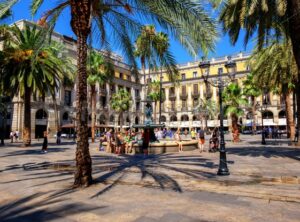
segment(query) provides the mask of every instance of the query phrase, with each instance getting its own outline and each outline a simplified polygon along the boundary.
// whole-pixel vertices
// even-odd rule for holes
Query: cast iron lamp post
[[[262,130],[261,129],[262,139],[261,144],[264,145],[266,145],[265,136],[264,127],[263,114],[266,109],[267,111],[267,104],[268,106],[267,102],[264,102],[264,100],[261,106],[260,105],[258,101],[256,105],[256,110],[259,106],[261,108],[260,113],[261,111]]]
[[[230,59],[232,58],[228,56],[228,60],[225,65],[225,66],[227,70],[227,77],[229,77],[229,81],[224,79],[222,79],[222,74],[220,71],[218,74],[218,79],[214,81],[209,81],[210,61],[205,61],[203,57],[201,62],[199,63],[199,67],[201,71],[202,75],[202,79],[203,78],[206,85],[209,84],[213,86],[218,88],[219,99],[220,113],[220,159],[219,168],[217,174],[221,176],[229,175],[230,174],[227,166],[226,153],[225,143],[224,136],[223,121],[224,115],[223,117],[222,96],[222,92],[224,87],[234,80],[236,71],[236,63]]]

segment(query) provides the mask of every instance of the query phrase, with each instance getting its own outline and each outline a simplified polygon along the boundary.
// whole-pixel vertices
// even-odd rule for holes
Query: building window
[[[218,74],[223,74],[223,68],[218,68]]]
[[[171,109],[172,111],[176,111],[175,102],[176,101],[171,101]]]
[[[124,75],[123,77],[123,73],[120,73],[119,76],[120,79],[123,79]]]
[[[194,99],[193,100],[193,105],[195,108],[198,104],[198,99],[196,98]]]
[[[182,95],[186,95],[186,86],[182,86],[181,90],[182,88]]]
[[[196,71],[194,72],[193,73],[193,78],[197,78],[197,71]]]
[[[187,101],[186,100],[182,100],[182,108],[186,108],[187,106]]]
[[[182,81],[183,80],[187,79],[186,78],[186,74],[185,73],[181,74]]]
[[[170,95],[175,95],[175,89],[176,88],[172,87],[170,89]]]
[[[250,71],[250,65],[247,65],[246,68],[247,71]]]
[[[111,85],[110,88],[111,93],[114,93],[115,91],[115,85]]]
[[[194,84],[193,86],[193,90],[194,94],[197,94],[198,92],[198,84]]]
[[[138,89],[135,89],[135,96],[138,97],[140,96],[140,93]]]
[[[131,91],[129,87],[126,88],[126,89],[129,94],[131,94]]]
[[[65,95],[64,93],[65,99],[64,97],[65,105],[70,106],[71,106],[71,91],[69,90],[65,90]]]
[[[140,102],[136,102],[136,111],[139,111],[140,109]]]

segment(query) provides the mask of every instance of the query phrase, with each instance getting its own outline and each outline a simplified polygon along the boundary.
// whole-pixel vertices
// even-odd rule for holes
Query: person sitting
[[[183,147],[180,135],[180,130],[178,127],[178,129],[175,133],[174,135],[175,143],[177,143],[179,148],[179,152],[182,152],[183,151]]]

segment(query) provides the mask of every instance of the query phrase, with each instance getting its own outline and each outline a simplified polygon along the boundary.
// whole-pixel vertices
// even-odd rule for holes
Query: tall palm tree
[[[297,66],[294,58],[292,49],[290,41],[286,40],[285,42],[281,43],[274,42],[265,48],[260,50],[256,49],[253,54],[250,60],[251,69],[253,74],[254,81],[257,87],[265,87],[272,90],[277,92],[283,95],[285,103],[286,116],[287,120],[288,134],[290,138],[294,138],[295,130],[295,126],[290,98],[294,87],[294,83],[297,82]]]
[[[68,62],[67,58],[59,58],[60,49],[54,45],[45,44],[43,30],[38,30],[34,25],[33,27],[25,26],[24,30],[20,30],[18,26],[13,26],[9,31],[11,37],[7,39],[4,43],[3,53],[4,57],[3,62],[1,65],[3,90],[10,94],[12,96],[17,93],[20,93],[24,101],[24,117],[23,142],[25,146],[29,146],[31,143],[31,96],[34,92],[43,95],[47,93],[54,94],[57,87],[65,72],[65,67]]]
[[[242,93],[242,89],[239,87],[237,83],[230,83],[224,90],[222,96],[223,96],[224,108],[224,114],[226,115],[230,115],[232,124],[232,130],[234,131],[238,130],[238,118],[243,115],[244,111],[243,112],[242,106],[243,106],[247,105],[247,101],[244,97]]]
[[[248,1],[242,0],[227,0],[222,6],[220,17],[220,20],[223,25],[223,30],[228,33],[233,44],[237,42],[241,28],[246,31],[245,38],[245,45],[249,40],[249,39],[257,33],[258,44],[259,48],[263,47],[264,43],[269,43],[270,38],[273,39],[273,35],[280,40],[280,36],[291,39],[291,43],[298,70],[297,71],[297,85],[300,85],[300,12],[300,0],[288,0],[266,1],[262,1],[252,0]],[[297,103],[297,110],[300,110],[300,87],[296,87]],[[300,112],[297,112],[297,119],[298,129],[300,132]]]
[[[99,31],[101,39],[101,46],[108,46],[107,42],[112,42],[121,47],[128,61],[136,66],[131,39],[135,39],[141,27],[140,21],[148,21],[154,24],[159,24],[163,29],[167,30],[185,46],[189,52],[195,55],[201,50],[205,53],[214,48],[215,40],[217,35],[215,23],[206,13],[203,6],[200,2],[192,0],[176,0],[172,1],[166,0],[155,1],[135,0],[130,1],[120,0],[107,1],[77,0],[69,0],[58,2],[54,7],[45,12],[42,21],[48,21],[49,30],[53,28],[56,21],[63,12],[70,12],[71,18],[71,27],[77,38],[77,75],[78,79],[77,96],[77,114],[76,112],[78,141],[76,152],[76,168],[74,186],[88,186],[92,181],[92,165],[89,151],[88,138],[87,86],[87,72],[86,68],[87,54],[87,39],[91,32],[93,25]],[[32,0],[31,8],[34,15],[47,1]],[[6,5],[5,9],[18,2],[17,0],[11,1],[3,1]],[[1,10],[0,15],[5,11]],[[110,37],[109,41],[106,37]]]
[[[252,121],[252,133],[256,132],[256,114],[255,116],[256,110],[256,99],[260,94],[261,96],[261,88],[256,85],[253,78],[253,73],[251,73],[247,76],[246,80],[243,81],[243,95],[246,97],[251,99],[251,103]]]
[[[92,142],[95,142],[95,136],[96,114],[96,84],[98,84],[101,86],[112,79],[114,74],[114,70],[113,69],[112,64],[107,61],[105,61],[104,57],[99,53],[93,51],[89,54],[88,59],[88,68],[87,66],[88,77],[87,81],[91,88],[90,95],[91,103],[91,111],[92,109],[91,116],[91,130]]]
[[[150,90],[149,97],[154,103],[154,121],[156,124],[157,120],[157,111],[156,113],[157,107],[157,102],[163,97],[162,92],[160,89],[160,83],[161,85],[160,81],[156,80],[155,80],[151,82],[149,86]]]
[[[122,129],[123,119],[123,113],[129,110],[129,109],[131,105],[131,97],[129,93],[124,89],[120,89],[120,90],[112,95],[112,98],[110,102],[111,104],[112,109],[116,111],[119,115],[120,125],[120,129]]]

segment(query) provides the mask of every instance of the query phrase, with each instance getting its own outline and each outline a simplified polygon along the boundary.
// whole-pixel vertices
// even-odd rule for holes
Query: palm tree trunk
[[[31,144],[31,103],[31,88],[27,87],[25,87],[24,98],[24,120],[23,137],[23,144],[26,146],[30,146]]]
[[[295,133],[295,124],[293,119],[293,115],[291,103],[290,96],[291,93],[286,93],[285,95],[284,93],[285,105],[286,113],[287,131],[287,137],[291,139],[294,139]]]
[[[256,110],[256,99],[253,95],[252,100],[252,120],[253,118],[252,127],[252,133],[253,135],[256,131],[256,127],[257,129],[256,124],[256,114],[255,116]]]
[[[143,97],[144,101],[145,101],[147,97],[146,86],[146,79],[145,66],[145,62],[142,58],[141,60],[141,64],[144,77],[144,99]],[[143,124],[145,121],[145,105],[143,108]]]
[[[299,45],[300,39],[300,13],[299,15],[300,7],[300,1],[298,0],[288,0],[287,3],[288,14],[289,22],[289,30],[293,48],[293,53],[297,64],[298,70],[298,79],[297,86],[299,86],[300,84],[300,43]],[[296,87],[297,107],[297,121],[298,133],[300,130],[300,87]],[[300,141],[299,139],[297,145],[300,145]]]
[[[76,168],[74,180],[74,187],[83,186],[89,186],[92,182],[92,163],[89,150],[88,135],[88,114],[87,105],[88,107],[87,98],[87,72],[86,68],[87,60],[87,38],[90,32],[91,23],[91,0],[70,0],[71,8],[71,24],[73,32],[76,34],[77,38],[77,74],[78,78],[77,97],[77,104],[76,106],[77,110],[76,114],[77,128],[77,137],[76,160]]]
[[[238,130],[238,118],[236,114],[234,113],[232,113],[231,116],[232,123],[232,127],[233,135],[235,134],[236,130]],[[236,138],[234,138],[234,142],[238,142],[239,140],[239,135],[236,135]]]
[[[95,85],[91,85],[91,104],[92,112],[91,116],[92,114],[91,125],[91,133],[92,143],[96,142],[95,141],[95,133],[96,117],[96,92]]]

